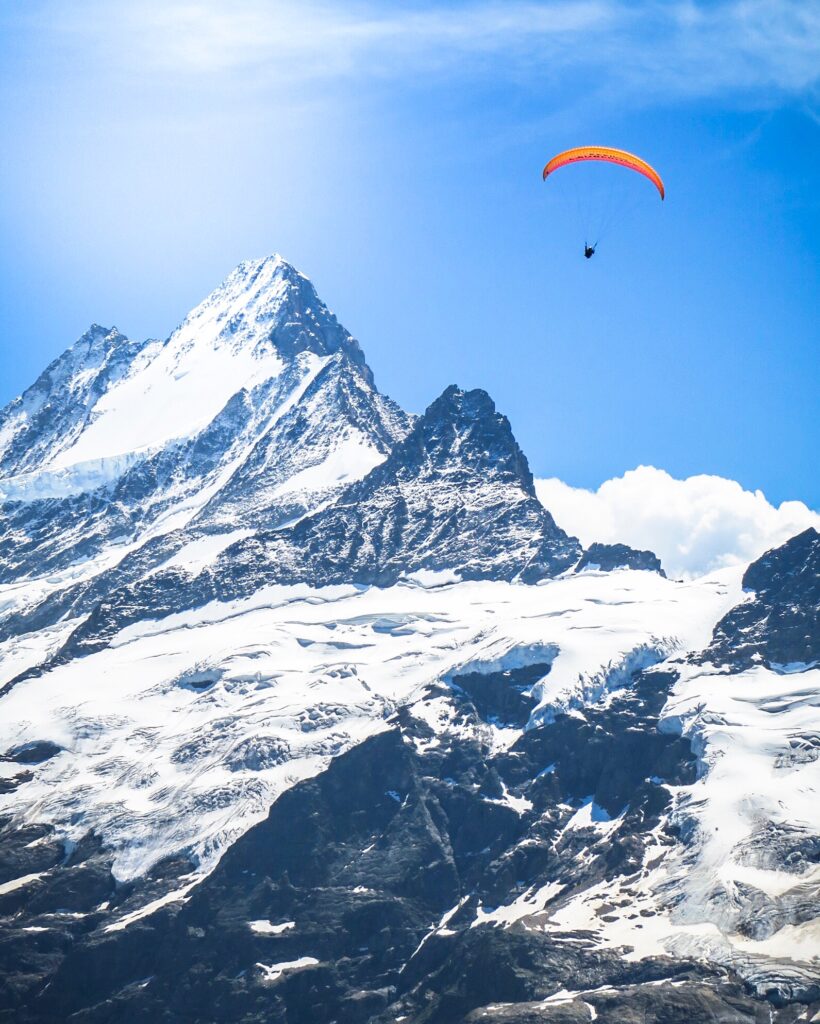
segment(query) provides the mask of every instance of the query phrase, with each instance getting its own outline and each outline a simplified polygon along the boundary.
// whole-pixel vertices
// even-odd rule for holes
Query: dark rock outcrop
[[[659,559],[651,550],[637,550],[624,544],[608,544],[596,542],[585,550],[574,571],[579,572],[585,569],[598,569],[602,571],[611,571],[623,568],[656,572],[662,576],[666,576]]]
[[[731,610],[715,627],[712,641],[702,657],[714,663],[730,665],[737,670],[760,664],[769,667],[806,666],[820,661],[820,532],[810,527],[780,547],[767,552],[748,567],[743,578],[743,587],[754,594]]]

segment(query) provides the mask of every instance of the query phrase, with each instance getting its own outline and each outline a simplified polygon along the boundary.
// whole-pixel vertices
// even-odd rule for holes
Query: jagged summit
[[[515,440],[506,417],[498,413],[489,395],[481,390],[465,392],[452,385],[430,405],[405,438],[397,443],[386,460],[360,481],[352,484],[331,507],[301,521],[289,536],[278,534],[267,539],[269,560],[285,580],[306,573],[324,583],[350,579],[382,585],[419,570],[452,571],[464,578],[511,578],[521,575],[533,580],[557,574],[580,556],[580,544],[563,532],[536,499],[527,460]],[[292,569],[294,552],[298,552],[296,566]]]
[[[10,539],[0,550],[0,582],[51,572],[84,561],[95,592],[130,581],[202,533],[275,526],[299,518],[372,469],[408,431],[414,419],[377,391],[358,344],[319,299],[310,281],[279,256],[243,262],[187,316],[166,341],[132,342],[115,330],[94,326],[41,376],[35,385],[0,414],[0,499]],[[114,559],[103,555],[114,541],[138,551],[123,564],[127,548]],[[92,562],[99,555],[105,561],[104,576],[97,579]]]
[[[406,438],[397,461],[412,464],[420,474],[430,475],[448,466],[460,472],[476,472],[483,469],[517,483],[527,495],[535,496],[533,478],[526,458],[515,440],[508,418],[497,412],[494,402],[486,391],[479,389],[465,391],[451,384],[427,409],[413,433]]]
[[[140,354],[157,343],[131,341],[115,327],[105,327],[95,323],[76,341],[49,365],[29,388],[0,411],[0,480],[39,470],[56,460],[74,444],[92,419],[95,406],[108,391],[127,375]]]
[[[190,313],[169,340],[169,344],[184,348],[192,343],[201,344],[206,341],[214,345],[237,349],[248,348],[259,358],[264,358],[273,348],[286,360],[305,350],[321,357],[343,350],[356,365],[364,368],[372,385],[372,376],[357,342],[339,323],[318,296],[310,280],[277,253],[267,257],[241,262],[211,294]]]
[[[0,478],[14,478],[0,492],[9,500],[55,497],[91,490],[121,478],[133,464],[182,439],[193,438],[206,429],[240,393],[253,394],[271,382],[311,378],[328,359],[338,355],[356,368],[368,387],[376,387],[359,345],[320,300],[311,282],[278,254],[261,259],[244,261],[186,317],[165,342],[131,342],[115,328],[92,327],[45,371],[34,385],[0,414]]]

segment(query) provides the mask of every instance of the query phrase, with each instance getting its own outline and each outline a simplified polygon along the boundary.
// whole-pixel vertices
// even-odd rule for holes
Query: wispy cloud
[[[229,5],[210,0],[141,0],[127,5],[78,4],[50,11],[48,25],[76,37],[93,37],[99,53],[136,60],[140,66],[189,76],[260,75],[267,81],[318,82],[380,78],[405,79],[427,74],[518,76],[556,80],[567,74],[585,75],[603,85],[658,96],[693,96],[752,90],[797,94],[814,91],[820,76],[820,6],[801,0],[733,0],[697,3],[660,0],[627,3],[616,0],[559,0],[555,2],[470,2],[397,8],[389,4],[318,3],[305,0],[237,0]]]

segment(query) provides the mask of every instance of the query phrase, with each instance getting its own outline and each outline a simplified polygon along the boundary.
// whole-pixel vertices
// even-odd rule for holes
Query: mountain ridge
[[[0,559],[0,582],[52,573],[57,585],[31,589],[35,599],[18,598],[0,616],[0,638],[46,628],[74,617],[71,644],[98,631],[98,640],[128,618],[115,610],[117,602],[136,611],[144,598],[154,612],[176,610],[187,593],[193,607],[218,594],[239,596],[266,582],[309,581],[319,585],[347,580],[388,585],[410,571],[453,571],[467,578],[520,576],[531,583],[569,568],[581,558],[581,546],[563,533],[536,497],[531,472],[506,420],[485,393],[447,388],[419,421],[378,392],[359,345],[322,303],[309,281],[278,255],[242,263],[180,323],[165,342],[137,345],[101,329],[94,339],[112,351],[119,343],[130,358],[109,390],[98,393],[68,451],[89,455],[94,445],[85,435],[130,419],[115,403],[117,396],[132,400],[148,378],[164,395],[169,387],[187,388],[188,373],[201,374],[200,361],[212,369],[213,350],[239,354],[242,384],[202,430],[189,429],[156,450],[140,435],[135,451],[101,458],[121,470],[120,476],[75,493],[1,503],[15,541]],[[215,559],[189,582],[183,569],[163,570],[164,565],[184,566],[185,550],[211,543]],[[45,468],[28,479],[35,492],[40,478],[51,479],[54,460],[70,458],[63,449],[41,456]],[[369,498],[354,514],[342,512],[343,504],[364,501],[355,481],[369,479]],[[440,413],[454,403],[465,405],[459,430]],[[356,549],[331,551],[333,530],[355,541]],[[390,500],[378,494],[391,472]],[[363,533],[358,517],[366,506],[371,511]],[[178,435],[182,420],[159,431]],[[72,364],[69,383],[86,373]],[[435,499],[443,513],[427,521]],[[407,475],[411,465],[418,479],[412,486]],[[395,469],[377,472],[384,459]],[[636,555],[622,564],[644,565]],[[163,600],[163,579],[173,599]],[[73,565],[86,565],[76,581]],[[71,474],[76,462],[55,472]],[[419,422],[429,433],[420,443]],[[239,371],[230,371],[231,392]],[[408,499],[415,509],[408,520]]]
[[[538,501],[526,456],[487,392],[450,386],[416,417],[379,393],[360,348],[297,270],[274,257],[242,263],[162,342],[133,343],[102,328],[74,352],[92,361],[83,371],[68,358],[51,401],[45,383],[29,402],[54,411],[6,434],[23,466],[43,465],[0,484],[0,856],[0,1022],[43,1024],[57,1019],[282,1022],[293,1024],[575,1023],[587,1019],[788,1024],[811,1019],[820,1005],[820,974],[810,952],[820,907],[816,651],[819,535],[808,530],[752,563],[692,580],[668,580],[655,554],[618,544],[580,546]],[[23,396],[0,415],[17,424]]]

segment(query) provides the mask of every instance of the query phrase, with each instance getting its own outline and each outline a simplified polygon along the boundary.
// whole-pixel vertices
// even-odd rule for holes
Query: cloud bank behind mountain
[[[820,515],[799,501],[785,501],[778,506],[772,505],[761,491],[745,491],[737,481],[706,474],[680,479],[652,466],[640,466],[604,483],[595,491],[573,487],[555,478],[536,480],[537,497],[551,511],[561,528],[577,536],[586,547],[594,541],[627,543],[635,547],[652,549],[661,559],[666,570],[672,576],[696,576],[728,565],[747,563],[810,526],[820,527]]]

